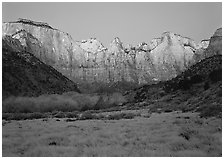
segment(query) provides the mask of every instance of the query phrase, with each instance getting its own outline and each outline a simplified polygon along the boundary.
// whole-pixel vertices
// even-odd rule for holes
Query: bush
[[[69,119],[71,118],[64,120],[67,122],[73,122],[77,120],[78,119]]]
[[[222,69],[220,69],[212,71],[209,75],[209,79],[210,78],[212,82],[217,82],[222,80]]]
[[[82,106],[80,110],[82,111],[86,111],[92,108],[88,107],[90,106],[84,105],[83,108]]]
[[[67,118],[77,118],[78,117],[78,113],[76,112],[67,112],[66,115]]]
[[[47,116],[47,115],[42,113],[36,112],[34,113],[30,113],[28,117],[26,118],[29,119],[35,119],[46,118]]]
[[[174,111],[171,109],[165,109],[164,112],[168,113]]]
[[[205,105],[200,107],[197,111],[200,112],[200,117],[210,117],[215,116],[219,117],[222,113],[222,105],[217,103],[218,104],[214,104],[208,105],[207,104]]]
[[[10,114],[8,113],[2,113],[2,120],[9,120],[10,116]]]
[[[179,136],[180,136],[186,139],[186,140],[190,140],[190,138],[194,135],[198,133],[197,131],[189,128],[183,128],[180,133]]]
[[[123,115],[123,118],[126,119],[133,119],[135,116],[135,114],[131,113],[127,113]]]
[[[3,114],[4,112],[11,113],[22,113],[41,112],[53,112],[54,110],[59,111],[71,111],[78,110],[79,108],[77,102],[70,99],[64,98],[62,97],[64,96],[56,95],[46,95],[48,96],[30,97],[11,97],[7,99],[4,100],[2,106],[3,110]]]
[[[105,94],[100,95],[96,94],[80,94],[76,92],[68,92],[61,95],[56,94],[46,95],[42,95],[38,97],[10,97],[4,100],[2,106],[2,112],[5,113],[22,113],[43,112],[51,112],[56,111],[66,112],[79,111],[94,110],[108,108],[115,106],[122,103],[126,102],[125,98],[123,97],[121,93]]]
[[[46,118],[47,116],[47,114],[45,114],[36,112],[34,113],[3,113],[2,115],[2,119],[7,120],[25,120],[29,119],[30,120],[35,119]]]
[[[180,88],[183,90],[189,90],[191,86],[190,81],[191,80],[185,79],[179,82],[179,84]]]
[[[208,81],[206,81],[204,85],[204,90],[206,90],[210,88],[210,85]]]
[[[54,117],[59,118],[65,118],[66,116],[64,112],[58,112],[58,113],[54,115]]]
[[[132,119],[136,116],[132,113],[122,113],[118,114],[114,114],[109,116],[108,119],[110,120],[114,120],[127,119]]]
[[[89,112],[85,112],[83,113],[82,113],[80,118],[78,119],[81,120],[86,120],[93,119],[97,119],[97,116],[96,116]]]
[[[194,84],[199,83],[203,81],[203,77],[200,75],[195,75],[191,77],[190,82],[192,84]]]

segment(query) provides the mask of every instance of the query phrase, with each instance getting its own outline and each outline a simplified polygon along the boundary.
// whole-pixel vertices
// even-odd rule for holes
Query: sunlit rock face
[[[197,45],[193,40],[171,32],[164,32],[160,38],[154,39],[148,43],[143,42],[135,47],[129,45],[125,47],[118,37],[114,38],[107,49],[105,48],[100,41],[95,38],[79,41],[74,41],[69,34],[53,28],[47,24],[25,20],[20,20],[15,22],[3,23],[2,29],[3,31],[3,36],[8,35],[12,36],[12,38],[18,39],[27,51],[33,54],[43,62],[53,67],[67,77],[79,84],[82,83],[94,83],[109,84],[119,82],[130,82],[140,84],[155,82],[162,80],[167,80],[174,77],[178,74],[183,71],[196,62],[194,54],[199,50],[206,49],[208,45],[207,42]],[[215,36],[214,40],[221,37]]]
[[[40,24],[42,23],[37,23],[30,21],[29,23],[26,21],[21,20],[17,22],[4,23],[2,28],[3,36],[6,35],[10,35],[17,39],[21,38],[24,41],[26,41],[27,49],[38,58],[45,63],[52,66],[57,70],[67,76],[69,71],[70,71],[71,65],[71,61],[72,49],[71,36],[66,33],[60,31],[56,29],[52,29],[51,26],[47,27],[46,23]],[[23,32],[19,31],[23,30]]]
[[[198,44],[197,49],[195,52],[194,57],[195,62],[197,62],[201,61],[201,60],[206,58],[205,53],[205,51],[209,45],[209,40],[203,40]]]
[[[161,42],[161,38],[155,38],[151,40],[149,44],[149,49],[152,50],[156,48]]]
[[[103,43],[101,43],[95,38],[91,38],[87,40],[83,40],[80,42],[78,41],[76,42],[79,46],[81,48],[85,51],[95,53],[102,51],[107,50],[102,44]]]
[[[151,43],[151,44],[155,43],[154,44],[151,51],[150,50],[149,56],[153,65],[158,78],[161,80],[166,80],[176,76],[179,73],[183,71],[190,65],[193,63],[193,58],[194,52],[196,48],[196,45],[194,41],[188,38],[183,37],[179,35],[175,34],[171,32],[164,32],[159,40],[158,38],[152,42]]]

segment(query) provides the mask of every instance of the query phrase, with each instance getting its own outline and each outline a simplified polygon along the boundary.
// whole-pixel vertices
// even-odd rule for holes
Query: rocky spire
[[[111,51],[112,53],[115,52],[119,52],[124,49],[123,44],[119,38],[117,37],[115,37],[110,44],[108,49],[110,53]]]

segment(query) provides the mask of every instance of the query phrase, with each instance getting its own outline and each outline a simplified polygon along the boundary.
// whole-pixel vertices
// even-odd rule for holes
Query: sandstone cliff
[[[53,28],[45,23],[35,22],[21,19],[15,22],[3,23],[2,29],[3,31],[3,36],[8,35],[19,40],[24,47],[25,50],[31,53],[46,64],[50,65],[67,77],[80,85],[90,83],[88,84],[100,83],[101,85],[106,84],[112,85],[112,84],[121,82],[141,84],[170,79],[176,76],[197,61],[195,53],[202,55],[208,45],[208,41],[197,45],[193,40],[171,32],[164,32],[160,38],[154,39],[148,43],[142,43],[135,47],[131,46],[125,47],[119,38],[115,38],[111,43],[107,49],[96,38],[80,41],[74,41],[69,34]],[[211,46],[217,38],[220,39],[219,33],[210,39]],[[197,56],[198,59],[203,58],[203,56]]]
[[[217,29],[213,36],[210,39],[209,45],[207,49],[206,49],[204,54],[205,54],[206,57],[209,57],[215,55],[222,55],[222,28],[218,28],[220,29]]]
[[[67,91],[74,91],[79,92],[79,91],[75,83],[70,80],[54,69],[52,67],[45,64],[38,59],[32,54],[26,51],[24,51],[26,47],[19,40],[15,39],[10,36],[4,36],[2,43],[2,70],[3,72],[2,77],[3,85],[2,83],[3,98],[5,98],[12,95],[17,96],[38,96],[42,94],[56,94],[54,93],[60,94]]]

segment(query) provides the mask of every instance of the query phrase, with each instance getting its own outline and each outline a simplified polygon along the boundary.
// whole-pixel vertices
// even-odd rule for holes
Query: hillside
[[[192,66],[186,71],[169,81],[165,82],[161,82],[157,84],[151,85],[145,85],[139,88],[134,90],[127,93],[127,97],[137,106],[145,106],[149,105],[150,111],[154,112],[166,112],[178,110],[184,111],[197,111],[201,112],[201,116],[217,116],[221,117],[222,107],[222,55],[215,55],[201,61],[198,63]]]
[[[32,54],[23,50],[26,50],[19,40],[11,38],[10,36],[5,36],[2,41],[2,80],[3,84],[2,86],[3,94],[3,98],[10,96],[37,96],[43,94],[56,94],[56,93],[60,94],[67,91],[74,91],[79,92],[78,88],[72,81],[67,78],[50,66],[45,64],[38,59]]]

